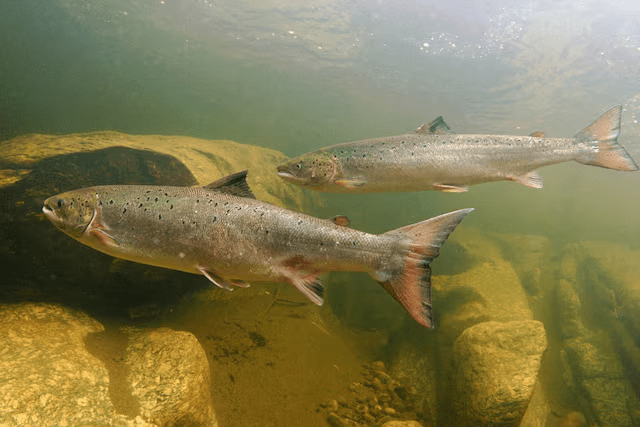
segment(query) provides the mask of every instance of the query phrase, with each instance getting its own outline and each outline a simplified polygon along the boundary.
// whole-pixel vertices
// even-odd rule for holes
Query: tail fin
[[[472,209],[464,209],[441,215],[415,224],[393,230],[384,234],[400,234],[411,240],[408,252],[405,256],[402,269],[393,272],[379,271],[375,273],[374,277],[407,311],[418,323],[428,328],[433,327],[432,320],[431,285],[430,279],[431,273],[430,262],[438,256],[440,247],[459,223]]]
[[[588,151],[576,159],[580,163],[618,170],[625,171],[634,171],[638,170],[638,166],[625,149],[617,141],[620,130],[621,105],[611,109],[591,124],[576,134],[575,137],[578,142],[592,145],[598,149]]]

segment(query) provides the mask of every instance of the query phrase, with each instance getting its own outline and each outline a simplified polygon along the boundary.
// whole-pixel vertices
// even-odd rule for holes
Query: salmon
[[[399,135],[338,144],[299,156],[278,166],[277,173],[283,180],[317,191],[345,193],[359,193],[434,190],[445,192],[466,192],[469,185],[502,180],[515,181],[528,187],[543,188],[543,179],[535,169],[545,166],[570,161],[623,171],[638,171],[637,164],[617,141],[620,129],[621,106],[610,110],[571,138],[547,138],[540,132],[525,136],[470,134],[454,134],[441,116],[411,133]]]
[[[458,210],[378,235],[348,228],[346,218],[321,219],[256,200],[246,182],[246,170],[223,178],[204,187],[184,187],[129,185],[99,186],[75,190],[48,198],[44,203],[43,212],[56,227],[81,243],[112,256],[140,263],[202,275],[221,288],[230,289],[234,286],[245,286],[254,281],[275,281],[291,283],[315,304],[322,305],[324,290],[320,274],[331,271],[367,272],[393,296],[418,323],[426,327],[433,327],[430,284],[430,264],[451,232],[472,209]]]

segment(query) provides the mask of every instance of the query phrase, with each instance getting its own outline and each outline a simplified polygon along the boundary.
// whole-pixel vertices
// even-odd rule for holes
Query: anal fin
[[[317,276],[310,276],[305,278],[294,278],[291,283],[310,300],[310,301],[319,306],[323,305],[324,288],[321,280],[317,279]]]
[[[297,268],[293,268],[286,265],[276,265],[272,267],[275,273],[283,277],[284,281],[291,283],[295,287],[310,300],[310,301],[319,306],[323,304],[324,289],[322,281],[318,279],[319,273],[310,273]],[[291,259],[284,262],[291,262]]]

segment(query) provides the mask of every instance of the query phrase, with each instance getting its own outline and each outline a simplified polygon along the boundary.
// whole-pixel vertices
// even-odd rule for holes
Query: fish
[[[288,182],[317,191],[341,193],[361,193],[433,190],[444,192],[467,192],[469,185],[503,180],[514,181],[531,188],[543,188],[543,179],[535,169],[549,165],[573,160],[585,164],[623,171],[636,171],[639,167],[622,145],[617,142],[620,130],[621,105],[611,109],[571,138],[548,138],[540,131],[527,136],[468,134],[454,134],[441,116],[407,134],[337,144],[293,158],[277,166],[277,175]]]
[[[74,190],[47,198],[42,209],[44,214],[57,228],[84,245],[115,257],[135,262],[202,275],[218,287],[230,290],[235,286],[243,287],[254,281],[286,282],[294,286],[315,304],[323,305],[324,287],[320,275],[330,271],[352,271],[368,273],[386,289],[420,325],[433,328],[430,276],[430,262],[439,255],[440,247],[460,222],[472,209],[461,209],[377,235],[351,229],[345,216],[321,219],[256,200],[246,181],[247,170],[220,179],[203,187],[188,187],[129,185],[98,186]]]

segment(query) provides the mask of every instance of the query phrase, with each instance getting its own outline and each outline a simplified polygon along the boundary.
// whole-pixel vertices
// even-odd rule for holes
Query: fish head
[[[337,166],[337,159],[329,153],[321,152],[313,152],[295,158],[281,164],[277,168],[277,174],[286,181],[303,186],[321,186],[325,184],[330,183],[336,178]]]
[[[81,237],[90,226],[97,214],[98,200],[94,192],[83,190],[77,190],[50,197],[46,199],[42,210],[46,217],[59,229],[69,235],[77,239]]]

